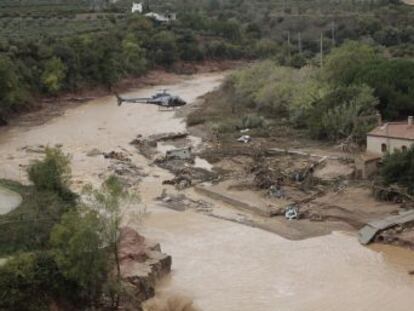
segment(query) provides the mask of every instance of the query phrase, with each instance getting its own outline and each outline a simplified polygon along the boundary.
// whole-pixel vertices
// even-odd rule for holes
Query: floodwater
[[[143,168],[147,174],[140,186],[140,194],[148,214],[138,226],[143,234],[160,242],[163,250],[173,257],[173,272],[158,289],[160,293],[176,293],[190,297],[201,310],[246,311],[258,310],[263,311],[322,311],[347,311],[414,310],[414,282],[407,272],[413,268],[414,256],[411,252],[382,247],[372,249],[360,246],[355,236],[341,233],[299,241],[290,241],[269,232],[191,212],[177,212],[158,206],[154,200],[162,191],[161,181],[170,175],[161,169],[150,165],[149,161],[137,154],[129,142],[138,134],[146,135],[184,130],[185,125],[181,119],[175,118],[173,112],[159,112],[156,106],[126,104],[118,108],[113,97],[105,97],[81,106],[67,110],[65,114],[41,125],[7,129],[0,133],[0,178],[10,178],[26,181],[24,166],[40,155],[21,149],[26,146],[62,144],[64,151],[72,155],[73,174],[75,182],[96,182],[100,180],[100,174],[108,168],[108,161],[100,157],[87,157],[87,152],[95,148],[102,151],[125,150],[131,153],[132,161]],[[219,85],[224,74],[204,74],[190,77],[174,85],[138,90],[127,95],[144,97],[161,88],[166,88],[191,102]],[[133,223],[133,214],[126,211],[126,223]]]
[[[314,310],[340,311],[361,310],[371,311],[388,310],[413,310],[414,297],[411,293],[414,289],[414,282],[407,273],[406,265],[414,263],[414,254],[408,251],[402,251],[396,255],[404,258],[403,262],[394,261],[358,244],[356,237],[340,233],[299,241],[290,241],[268,232],[190,212],[185,213],[156,208],[152,212],[145,224],[144,234],[160,241],[163,250],[173,256],[173,274],[160,289],[161,295],[183,294],[194,299],[195,303],[203,310],[249,311],[254,310],[268,311],[281,310],[309,311]]]
[[[0,215],[6,214],[12,210],[19,206],[22,200],[21,196],[17,193],[5,188],[0,186]]]
[[[41,156],[35,153],[29,153],[22,148],[29,146],[44,145],[54,146],[62,143],[64,152],[72,154],[72,166],[74,181],[96,182],[99,178],[99,174],[108,167],[108,161],[101,157],[88,157],[87,152],[95,148],[105,152],[124,149],[136,155],[135,148],[128,143],[139,134],[145,136],[162,133],[185,130],[185,121],[174,117],[174,111],[160,112],[156,105],[132,104],[124,104],[119,108],[114,97],[110,96],[91,101],[87,104],[67,110],[63,116],[57,117],[43,125],[9,128],[0,133],[0,178],[7,178],[23,181],[27,180],[24,168],[30,161]],[[199,96],[211,91],[220,84],[223,74],[205,74],[185,79],[180,83],[172,85],[163,85],[123,94],[124,96],[148,97],[160,89],[167,89],[174,94],[179,94],[185,101],[192,102]],[[135,156],[133,160],[143,162],[141,156]]]

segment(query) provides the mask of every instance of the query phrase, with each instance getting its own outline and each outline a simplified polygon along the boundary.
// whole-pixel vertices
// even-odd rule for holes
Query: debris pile
[[[151,159],[156,152],[155,149],[157,146],[157,142],[146,139],[143,138],[142,135],[138,135],[135,139],[130,142],[131,145],[135,146],[142,155],[148,159]]]
[[[192,177],[191,172],[192,171],[187,168],[185,168],[178,172],[174,178],[170,180],[165,180],[161,183],[164,185],[175,185],[175,187],[179,190],[183,190],[183,189],[191,187],[192,183]]]
[[[111,151],[107,153],[103,153],[104,158],[107,159],[112,159],[124,162],[131,162],[131,160],[125,153],[116,151]]]
[[[253,165],[250,169],[250,171],[254,176],[254,183],[258,189],[268,189],[275,185],[281,185],[284,181],[285,177],[279,169],[272,169],[263,162],[258,160],[258,163]]]
[[[128,187],[136,185],[141,182],[142,178],[147,176],[143,169],[130,162],[124,162],[118,161],[110,164],[108,168],[109,172],[116,175],[123,185]]]
[[[269,189],[274,186],[278,189],[283,185],[296,184],[305,182],[306,179],[313,174],[313,163],[309,163],[309,164],[300,168],[294,168],[290,167],[282,169],[279,164],[273,166],[271,162],[264,160],[260,160],[255,163],[250,169],[250,173],[254,174],[254,183],[258,189]]]
[[[148,140],[152,142],[155,142],[168,141],[186,138],[188,135],[188,133],[186,132],[168,132],[170,133],[155,134],[148,137]]]
[[[188,209],[193,209],[199,211],[205,212],[210,211],[212,207],[210,203],[202,200],[194,200],[189,198],[183,194],[174,195],[172,194],[168,194],[164,188],[162,194],[156,199],[164,206],[173,209],[177,211],[184,211]]]
[[[189,134],[186,132],[173,132],[169,133],[165,133],[152,135],[145,139],[140,133],[136,138],[129,143],[134,146],[135,146],[144,157],[151,159],[156,153],[156,148],[159,142],[175,140],[186,138]]]
[[[117,176],[123,185],[128,187],[136,185],[141,182],[142,178],[148,176],[143,171],[142,167],[138,167],[137,165],[133,164],[131,160],[125,153],[116,151],[112,151],[107,153],[102,153],[106,159],[110,159],[111,161],[108,167],[108,172]],[[102,178],[105,178],[105,176],[99,176]],[[103,175],[106,173],[101,173]]]
[[[157,159],[153,162],[158,166],[167,170],[174,174],[176,177],[168,181],[164,181],[164,184],[171,184],[176,185],[181,182],[187,187],[201,182],[218,180],[219,175],[215,172],[211,171],[204,168],[191,166],[195,163],[194,162],[193,158],[185,160],[181,159],[173,158],[165,158]]]
[[[390,201],[396,203],[403,203],[414,202],[414,196],[409,194],[407,189],[394,184],[389,186],[385,186],[380,182],[374,182],[372,185],[372,192],[375,198],[379,200],[386,201]]]
[[[166,160],[173,160],[177,159],[178,160],[182,160],[187,161],[194,162],[194,158],[191,151],[191,147],[187,147],[185,148],[181,148],[170,150],[167,151],[165,157]]]

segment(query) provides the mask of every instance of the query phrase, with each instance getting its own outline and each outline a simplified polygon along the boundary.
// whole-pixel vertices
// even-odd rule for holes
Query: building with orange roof
[[[365,153],[359,155],[355,157],[356,173],[356,177],[365,179],[370,178],[377,173],[380,164],[383,156],[388,152],[392,153],[396,150],[404,151],[411,147],[414,143],[414,130],[413,117],[411,116],[406,120],[408,121],[383,123],[379,117],[379,125],[367,134],[367,148]]]
[[[388,152],[392,153],[396,150],[404,151],[411,147],[414,143],[414,130],[413,117],[409,116],[407,121],[399,122],[388,122],[380,125],[371,131],[367,135],[367,152],[374,154],[382,155]]]

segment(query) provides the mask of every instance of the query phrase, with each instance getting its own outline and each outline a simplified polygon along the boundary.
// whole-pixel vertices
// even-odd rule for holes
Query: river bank
[[[142,203],[142,210],[125,209],[123,222],[147,237],[160,243],[164,252],[172,256],[172,272],[157,289],[157,298],[177,294],[186,296],[193,300],[195,306],[202,310],[274,310],[275,306],[281,310],[340,310],[361,309],[370,311],[388,309],[400,311],[411,310],[412,306],[411,292],[414,288],[414,282],[407,272],[411,270],[414,259],[409,252],[398,253],[381,248],[373,250],[361,246],[354,235],[337,232],[313,238],[296,241],[286,239],[273,233],[239,223],[211,217],[207,211],[214,209],[222,216],[244,218],[243,213],[225,204],[201,195],[190,188],[179,191],[170,185],[162,185],[163,181],[175,177],[172,173],[158,166],[138,152],[130,142],[140,135],[147,137],[154,134],[187,131],[183,117],[177,117],[174,112],[161,112],[153,105],[125,105],[118,107],[113,96],[106,96],[66,110],[63,114],[37,125],[12,126],[0,132],[0,177],[28,182],[23,169],[30,161],[41,156],[39,145],[59,145],[64,152],[72,154],[73,189],[79,189],[86,183],[98,184],[109,174],[119,174],[122,161],[106,158],[100,153],[113,151],[120,152],[127,156],[129,165],[134,165],[133,174],[127,176],[131,189],[139,193]],[[168,85],[170,91],[181,96],[192,106],[199,97],[217,88],[226,76],[226,72],[182,76],[178,82]],[[172,210],[172,201],[160,200],[164,189],[170,196],[185,195],[188,199],[178,204],[191,206],[183,211]],[[159,85],[128,92],[130,96],[145,97],[166,86]],[[190,137],[187,143],[200,148],[200,139]],[[197,208],[190,207],[198,202]]]
[[[123,79],[110,88],[98,85],[92,86],[82,87],[75,91],[71,92],[64,92],[52,97],[38,95],[33,98],[31,104],[16,112],[9,115],[8,121],[2,124],[0,121],[0,131],[9,126],[16,126],[39,125],[44,123],[53,118],[63,114],[66,109],[73,108],[95,99],[106,96],[112,95],[116,92],[119,93],[134,89],[145,88],[158,85],[168,85],[176,83],[180,80],[179,76],[187,76],[198,73],[200,74],[225,71],[243,65],[244,61],[229,61],[217,61],[187,62],[177,62],[170,69],[160,68],[154,68],[141,76],[135,77],[131,76]]]

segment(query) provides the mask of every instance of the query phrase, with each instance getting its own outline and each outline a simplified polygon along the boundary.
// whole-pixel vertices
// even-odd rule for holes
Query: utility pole
[[[302,53],[302,43],[301,34],[299,31],[298,36],[298,50],[301,55]]]
[[[323,33],[321,33],[320,42],[320,67],[323,68]]]
[[[332,42],[332,44],[335,48],[336,45],[335,32],[335,21],[333,21],[331,25]]]

